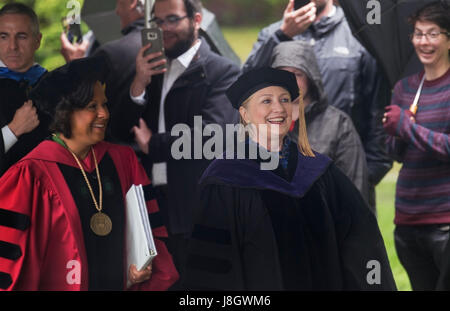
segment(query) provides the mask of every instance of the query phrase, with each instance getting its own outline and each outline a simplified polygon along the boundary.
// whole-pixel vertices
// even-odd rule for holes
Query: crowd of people
[[[150,45],[142,46],[141,32],[145,25],[144,0],[117,0],[116,13],[120,19],[123,37],[87,52],[87,43],[71,43],[63,32],[61,36],[61,52],[67,64],[49,72],[34,61],[42,40],[38,18],[32,9],[20,3],[5,4],[0,10],[0,290],[123,290],[131,283],[131,290],[397,290],[377,220],[375,187],[391,168],[394,160],[402,163],[395,195],[395,245],[397,254],[409,277],[413,290],[450,290],[450,68],[450,9],[445,0],[431,2],[410,16],[411,42],[424,70],[395,84],[390,104],[381,67],[352,34],[342,9],[331,0],[315,0],[295,10],[293,0],[288,0],[281,20],[262,29],[243,68],[215,52],[201,35],[202,7],[200,0],[155,0],[151,19],[163,32],[164,52],[146,53]],[[144,185],[146,204],[158,254],[148,267],[140,271],[126,264],[125,196],[132,184]],[[214,127],[215,156],[198,155],[197,149],[205,150],[211,137],[203,133]],[[70,262],[76,262],[80,268],[76,280],[68,278]],[[175,156],[174,150],[184,136],[190,137],[180,152],[188,156]],[[225,130],[231,124],[235,130],[231,146]],[[262,168],[274,159],[276,164],[268,169]],[[195,122],[201,116],[200,129]]]

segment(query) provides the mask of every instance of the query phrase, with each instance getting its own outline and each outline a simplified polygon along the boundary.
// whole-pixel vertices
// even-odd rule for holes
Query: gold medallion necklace
[[[97,161],[95,153],[93,148],[91,147],[92,152],[95,165],[98,182],[99,188],[99,203],[97,203],[94,193],[86,174],[80,162],[74,152],[66,146],[70,153],[72,154],[80,169],[90,192],[92,198],[94,202],[95,207],[98,212],[93,215],[90,220],[90,228],[96,235],[101,236],[106,236],[111,232],[112,228],[112,222],[109,216],[102,212],[103,197],[101,179],[100,175]]]

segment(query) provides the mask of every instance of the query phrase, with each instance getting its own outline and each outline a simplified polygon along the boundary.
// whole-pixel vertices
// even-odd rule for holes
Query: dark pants
[[[444,252],[449,236],[450,224],[438,224],[436,225],[404,226],[397,226],[394,233],[396,250],[400,261],[408,274],[413,291],[435,290],[441,271],[443,260],[450,260],[444,258]]]
[[[187,258],[187,254],[189,238],[189,234],[173,234],[172,228],[170,228],[168,205],[168,195],[169,195],[167,186],[155,186],[156,193],[156,197],[158,204],[163,220],[165,226],[166,226],[168,233],[167,247],[169,252],[172,256],[175,266],[180,276],[179,280],[168,290],[184,290],[183,284],[184,280],[185,268]]]

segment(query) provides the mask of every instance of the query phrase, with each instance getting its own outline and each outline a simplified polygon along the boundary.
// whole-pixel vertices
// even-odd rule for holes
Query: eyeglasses
[[[423,33],[419,32],[415,32],[410,35],[410,39],[415,41],[419,41],[421,40],[424,35],[428,41],[432,42],[437,40],[440,34],[444,34],[448,36],[450,36],[450,33],[448,32],[439,32],[435,31],[437,32]]]
[[[187,15],[185,16],[180,17],[175,15],[172,15],[165,18],[166,19],[161,19],[156,17],[151,20],[151,22],[153,22],[157,24],[157,26],[161,28],[164,24],[166,24],[168,28],[173,28],[177,26],[181,20],[188,17]]]

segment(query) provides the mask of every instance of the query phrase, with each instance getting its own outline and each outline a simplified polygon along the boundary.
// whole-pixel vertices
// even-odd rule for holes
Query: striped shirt
[[[402,110],[396,137],[389,136],[387,142],[389,152],[394,159],[403,163],[397,182],[395,203],[396,213],[394,222],[398,225],[419,225],[445,223],[450,223],[450,73],[450,68],[442,77],[429,81],[425,80],[418,105],[418,109],[415,117],[416,122],[411,121]],[[422,72],[399,81],[395,86],[392,104],[407,110],[413,102],[424,72]]]

